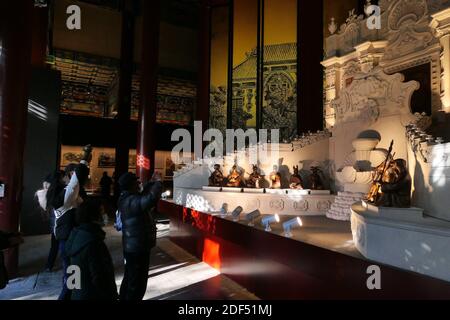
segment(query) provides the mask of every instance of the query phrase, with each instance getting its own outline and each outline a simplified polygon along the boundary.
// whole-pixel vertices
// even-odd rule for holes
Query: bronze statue
[[[315,166],[313,166],[309,169],[311,169],[312,173],[310,176],[311,188],[313,190],[323,190],[324,188],[321,177],[320,176],[321,171],[319,167]]]
[[[237,165],[234,165],[228,177],[227,178],[227,186],[230,187],[240,187],[242,183],[242,176],[241,172],[237,169]]]
[[[89,163],[92,159],[92,153],[93,149],[91,145],[89,144],[83,147],[83,153],[82,160],[83,160]]]
[[[222,187],[224,178],[223,175],[222,171],[220,170],[220,166],[219,164],[215,164],[214,166],[214,170],[211,174],[209,178],[209,186],[220,187]]]
[[[374,203],[377,206],[389,207],[408,208],[411,206],[411,178],[407,169],[406,161],[403,159],[397,159],[393,160],[390,160],[382,176],[382,180],[378,182],[380,186],[379,196]]]
[[[293,166],[293,171],[295,172],[291,175],[290,179],[290,183],[289,185],[291,189],[303,189],[303,183],[299,173],[298,164],[297,166]]]
[[[270,176],[269,176],[271,183],[271,189],[281,189],[281,175],[278,171],[277,166],[274,166],[273,169],[274,171],[270,173]]]
[[[370,203],[374,204],[378,203],[381,196],[381,183],[386,170],[387,170],[389,164],[393,159],[392,154],[393,140],[392,140],[389,147],[385,160],[373,170],[372,177],[373,181],[368,193],[365,199]]]
[[[257,165],[253,165],[252,168],[253,168],[252,172],[249,176],[249,177],[246,181],[246,187],[249,188],[260,188],[260,180],[262,177],[259,172],[259,169]]]
[[[385,160],[380,165],[374,169],[372,185],[366,198],[367,201],[377,206],[407,208],[411,206],[411,199],[410,195],[411,189],[411,178],[407,169],[406,161],[403,159],[394,159],[392,154],[393,140],[392,140]]]

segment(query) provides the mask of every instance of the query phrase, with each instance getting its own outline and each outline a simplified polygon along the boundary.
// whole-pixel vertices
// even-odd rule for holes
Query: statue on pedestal
[[[209,178],[209,186],[220,187],[222,187],[224,178],[223,175],[222,171],[220,170],[220,166],[219,164],[215,164],[214,166],[214,170],[211,174]]]
[[[367,197],[367,201],[377,206],[389,207],[408,208],[411,206],[411,178],[406,167],[406,161],[403,159],[389,159],[386,165],[384,171],[380,170],[380,166],[375,169],[375,177],[381,177],[381,179],[375,179]],[[385,163],[382,163],[383,168]]]
[[[385,161],[378,166],[374,171],[373,183],[366,198],[368,202],[377,206],[389,207],[408,208],[411,206],[411,178],[407,169],[406,161],[403,159],[393,159],[392,152],[393,141],[392,141],[387,154]]]
[[[260,188],[260,180],[262,177],[259,172],[259,169],[257,165],[253,165],[253,170],[249,177],[246,181],[246,187],[249,188]]]
[[[321,171],[319,167],[317,166],[313,166],[309,169],[311,169],[312,173],[310,176],[311,188],[313,190],[323,190],[324,188],[321,177],[320,176]]]
[[[289,185],[291,189],[303,189],[303,183],[301,178],[299,174],[299,170],[298,165],[297,166],[293,166],[293,171],[295,172],[291,175],[290,179],[290,183]]]
[[[381,196],[376,205],[379,206],[390,207],[407,208],[411,207],[411,178],[407,169],[406,160],[402,159],[396,159],[391,161],[388,168],[383,176],[381,184]]]
[[[274,166],[273,169],[274,171],[270,173],[270,176],[269,176],[271,183],[271,189],[281,189],[281,175],[278,171],[277,166]]]
[[[88,162],[88,163],[91,162],[92,158],[92,152],[93,150],[92,145],[89,144],[83,147],[83,153],[82,160],[84,160]]]
[[[239,169],[238,171],[237,165],[233,165],[232,169],[228,177],[227,178],[227,186],[230,187],[240,187],[242,183],[242,175],[240,171]]]

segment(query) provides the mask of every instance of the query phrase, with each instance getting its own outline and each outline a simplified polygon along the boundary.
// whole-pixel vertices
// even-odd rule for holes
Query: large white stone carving
[[[414,81],[403,83],[404,76],[400,74],[388,75],[383,72],[382,68],[376,67],[372,71],[367,73],[361,72],[355,73],[349,85],[340,92],[340,97],[330,103],[335,110],[336,120],[335,126],[345,122],[360,121],[369,124],[376,122],[379,118],[394,115],[410,115],[410,100],[413,92],[419,88],[419,84]]]
[[[431,44],[437,42],[428,24],[429,20],[427,2],[424,0],[401,0],[393,2],[388,12],[387,24],[388,30],[388,43],[383,60],[393,60],[396,58],[425,49]]]
[[[433,114],[442,109],[446,112],[450,112],[450,20],[450,0],[387,0],[378,2],[381,8],[381,30],[368,30],[367,25],[367,19],[353,19],[351,24],[345,23],[341,26],[340,31],[326,38],[325,43],[327,58],[324,62],[326,78],[324,107],[325,119],[328,127],[333,126],[333,113],[329,106],[330,101],[339,96],[339,89],[345,85],[347,65],[352,64],[352,67],[367,72],[372,66],[381,65],[386,73],[390,74],[428,63],[430,67],[430,79],[432,95],[431,101]],[[363,51],[360,46],[369,48]]]

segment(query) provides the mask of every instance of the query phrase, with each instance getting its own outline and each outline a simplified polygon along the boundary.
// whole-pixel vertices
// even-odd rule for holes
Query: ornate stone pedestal
[[[418,208],[387,208],[383,207],[379,208],[358,202],[352,205],[351,227],[355,246],[362,255],[373,261],[420,273],[443,280],[450,281],[450,223],[422,215],[423,210]]]

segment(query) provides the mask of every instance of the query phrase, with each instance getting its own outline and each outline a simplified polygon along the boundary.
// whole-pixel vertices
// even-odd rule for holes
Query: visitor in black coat
[[[81,280],[79,289],[72,289],[71,296],[71,300],[117,300],[118,296],[114,273],[114,268],[111,256],[104,242],[105,234],[101,227],[101,219],[100,202],[90,199],[82,203],[77,210],[76,215],[76,221],[78,226],[73,229],[69,238],[66,243],[66,255],[70,261],[70,265],[78,266],[80,270]]]
[[[120,290],[120,300],[142,300],[145,294],[147,285],[150,254],[151,250],[156,244],[156,225],[151,213],[160,197],[162,188],[161,177],[159,173],[155,173],[152,179],[152,182],[147,185],[142,193],[139,192],[139,182],[135,174],[126,173],[119,178],[119,184],[122,192],[118,202],[118,206],[122,222],[122,239],[125,263],[125,270],[123,279]]]

